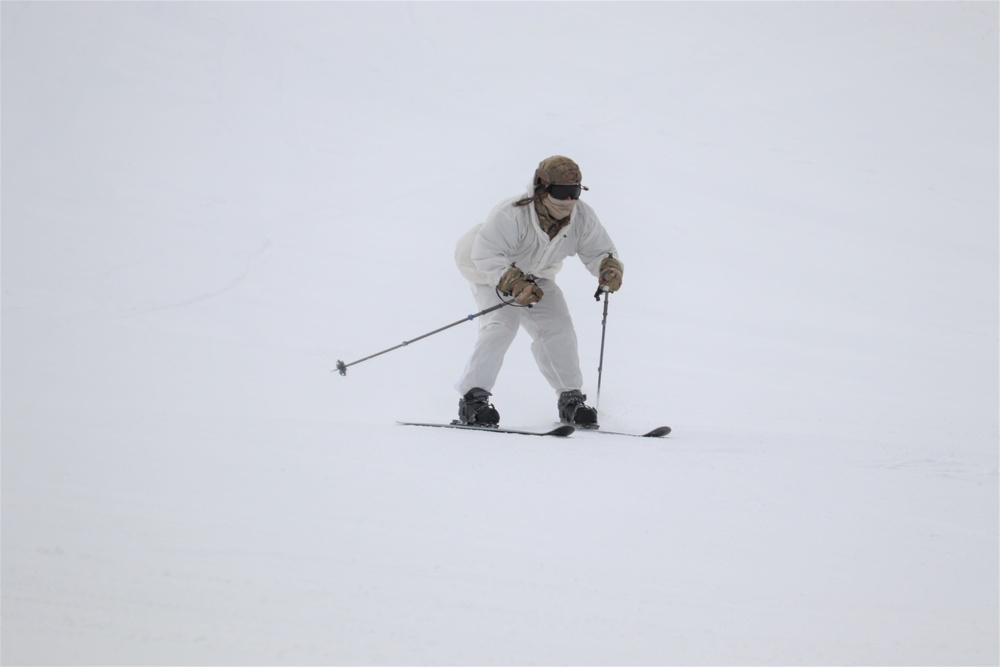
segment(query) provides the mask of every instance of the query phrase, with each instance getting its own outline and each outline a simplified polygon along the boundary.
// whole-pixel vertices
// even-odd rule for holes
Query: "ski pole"
[[[468,316],[455,322],[392,347],[381,351],[350,363],[345,364],[342,360],[338,360],[335,370],[339,372],[342,376],[346,376],[346,371],[349,366],[352,366],[400,348],[435,334],[439,333],[457,325],[494,311],[511,304],[507,302],[503,302],[494,306]]]
[[[597,390],[595,400],[595,411],[598,411],[600,401],[601,385],[603,369],[603,363],[606,329],[608,314],[609,296],[610,292],[606,291],[600,287],[595,294],[595,300],[600,301],[600,296],[603,290],[604,296],[604,301],[602,323],[602,331],[598,372]]]

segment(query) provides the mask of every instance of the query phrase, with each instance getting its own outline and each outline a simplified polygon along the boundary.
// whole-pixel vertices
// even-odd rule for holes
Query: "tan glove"
[[[613,257],[609,256],[602,261],[599,271],[599,285],[602,290],[610,292],[615,292],[620,289],[622,284],[623,266],[620,262]]]
[[[503,295],[513,296],[516,304],[524,306],[538,302],[542,297],[544,293],[533,281],[524,276],[523,272],[513,265],[501,278],[498,284],[498,288]]]

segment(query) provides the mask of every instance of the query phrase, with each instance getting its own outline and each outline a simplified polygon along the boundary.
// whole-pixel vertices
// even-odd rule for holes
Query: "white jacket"
[[[616,248],[592,208],[582,201],[577,200],[571,215],[570,223],[558,232],[555,238],[550,240],[547,233],[542,230],[533,203],[519,207],[512,204],[528,195],[520,195],[503,201],[493,209],[484,222],[474,227],[459,239],[455,253],[456,262],[462,275],[473,283],[495,286],[506,271],[514,264],[526,274],[541,278],[554,279],[566,257],[578,254],[584,265],[594,276],[598,276],[601,261],[609,255],[619,259]]]

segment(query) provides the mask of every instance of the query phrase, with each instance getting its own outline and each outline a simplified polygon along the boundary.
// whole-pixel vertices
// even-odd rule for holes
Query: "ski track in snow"
[[[119,267],[109,277],[109,291],[116,293],[123,291],[121,285],[126,284],[130,285],[129,291],[136,292],[133,286],[138,282],[144,284],[144,290],[138,291],[133,298],[140,301],[149,297],[152,290],[149,285],[168,285],[172,287],[172,293],[162,295],[158,302],[129,304],[127,297],[113,297],[116,302],[121,302],[120,309],[133,315],[141,315],[161,310],[184,307],[218,297],[238,287],[263,260],[270,246],[270,241],[265,241],[260,249],[248,258],[238,260],[244,264],[242,268],[235,264],[224,274],[219,274],[219,278],[202,278],[195,274],[194,279],[189,278],[187,284],[178,285],[176,280],[161,274],[143,274],[146,263],[138,262],[134,265]],[[177,273],[185,273],[189,275],[196,270],[197,265],[193,266],[189,263],[189,258],[177,258],[176,262]],[[218,267],[213,267],[213,272],[219,272]],[[214,281],[219,287],[210,286]]]

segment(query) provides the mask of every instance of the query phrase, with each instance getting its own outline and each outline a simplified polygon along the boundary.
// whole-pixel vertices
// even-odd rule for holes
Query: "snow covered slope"
[[[998,664],[998,4],[983,3],[3,3],[2,16],[2,663],[8,664]],[[476,325],[464,325],[350,369],[345,379],[331,369],[459,319],[476,307],[451,258],[454,241],[502,198],[520,192],[539,160],[557,152],[580,162],[593,204],[622,252],[626,284],[611,298],[601,408],[606,428],[675,427],[669,440],[649,441],[583,433],[561,440],[405,428],[395,420],[450,420]],[[521,338],[511,351],[494,397],[507,426],[551,425],[556,403]],[[592,278],[571,260],[562,273],[593,398],[602,317]]]

